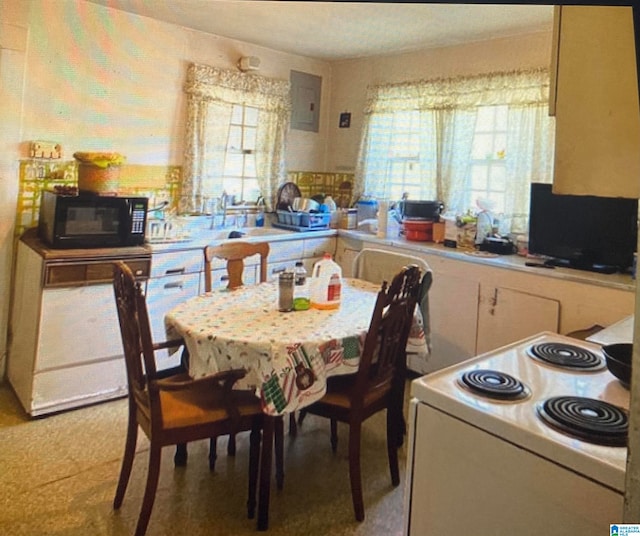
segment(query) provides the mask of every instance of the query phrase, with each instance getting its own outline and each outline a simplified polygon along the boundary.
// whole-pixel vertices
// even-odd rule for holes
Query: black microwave
[[[38,230],[39,237],[53,248],[91,248],[135,246],[144,244],[148,199],[143,197],[121,197],[103,196],[85,193],[77,195],[63,195],[48,191],[43,191],[40,208]]]

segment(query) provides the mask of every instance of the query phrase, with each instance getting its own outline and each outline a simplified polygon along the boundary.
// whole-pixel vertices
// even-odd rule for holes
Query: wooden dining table
[[[360,355],[380,286],[363,280],[343,278],[340,308],[330,310],[312,309],[302,311],[280,312],[278,308],[278,288],[275,282],[240,287],[234,290],[220,289],[191,298],[172,309],[164,316],[168,340],[183,337],[189,353],[189,374],[196,378],[231,369],[244,369],[247,375],[236,384],[236,388],[253,390],[260,399],[265,416],[260,470],[257,529],[268,529],[268,519],[274,428],[282,425],[282,416],[303,408],[322,398],[326,391],[327,377],[356,373]],[[279,488],[284,475],[277,475]]]

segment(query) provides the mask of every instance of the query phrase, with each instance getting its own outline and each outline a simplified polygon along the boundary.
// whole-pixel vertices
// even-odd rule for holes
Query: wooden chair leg
[[[307,414],[307,411],[303,409],[301,409],[299,415],[297,423],[299,425],[297,426],[301,426]]]
[[[335,453],[337,450],[338,439],[337,430],[337,421],[334,419],[330,419],[330,432],[331,430],[330,440],[332,451]]]
[[[255,515],[257,501],[256,498],[260,456],[261,430],[261,420],[257,418],[254,420],[250,434],[249,470],[248,502],[247,500],[248,519],[253,519]]]
[[[361,423],[350,423],[349,440],[349,469],[352,497],[355,516],[357,521],[363,521],[365,516],[361,480],[360,453],[361,427]]]
[[[229,434],[228,438],[227,453],[230,456],[235,456],[236,452],[236,443],[235,434]]]
[[[186,466],[187,462],[188,455],[187,448],[187,443],[181,443],[176,445],[176,449],[174,457],[174,465],[177,467],[181,467]]]
[[[161,456],[161,447],[151,443],[149,454],[147,481],[140,513],[135,533],[135,536],[144,536],[147,528],[154,502],[158,484]]]
[[[289,421],[289,435],[294,438],[297,434],[297,427],[295,415],[295,411],[290,414]]]
[[[283,443],[284,439],[283,422],[283,417],[279,417],[275,419],[274,428],[274,439],[275,455],[276,479],[277,489],[282,490],[284,481],[283,456]]]
[[[209,464],[210,471],[215,471],[215,464],[217,457],[217,437],[216,436],[210,438]]]
[[[137,438],[138,428],[137,422],[130,416],[128,424],[124,454],[116,492],[113,503],[113,509],[119,509],[122,504],[130,475],[134,458]]]
[[[392,484],[394,487],[399,485],[400,481],[400,478],[398,462],[398,447],[399,449],[403,441],[399,441],[403,436],[402,423],[397,422],[397,416],[395,416],[393,412],[387,409],[387,446],[389,466]]]

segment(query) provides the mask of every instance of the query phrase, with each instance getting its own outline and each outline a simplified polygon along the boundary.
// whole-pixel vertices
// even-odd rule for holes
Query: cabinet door
[[[551,90],[551,99],[555,93],[556,137],[554,177],[554,193],[640,198],[640,150],[640,120],[632,11],[630,7],[580,6],[563,6],[555,12],[560,15],[557,45],[557,88]]]
[[[122,370],[124,371],[123,351],[114,295],[112,285],[88,285],[88,286],[53,289],[45,289],[42,294],[42,303],[38,349],[34,372],[71,366],[84,363],[112,358],[122,359]]]
[[[465,360],[475,355],[478,308],[479,285],[478,281],[467,278],[450,275],[442,271],[435,271],[433,281],[429,294],[429,313],[431,333],[432,352],[428,359],[425,372],[430,372]]]
[[[559,323],[560,303],[555,300],[512,289],[493,287],[483,287],[480,298],[478,310],[478,322],[477,345],[476,349],[478,354],[495,349],[507,344],[544,331],[558,332]]]

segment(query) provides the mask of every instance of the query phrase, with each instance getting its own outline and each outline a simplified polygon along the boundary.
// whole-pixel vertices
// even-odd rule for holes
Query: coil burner
[[[527,350],[528,355],[533,358],[552,365],[562,368],[590,372],[600,371],[606,367],[605,361],[602,357],[587,349],[577,346],[565,343],[557,342],[545,342],[531,345]]]
[[[508,374],[499,371],[484,369],[478,369],[465,372],[458,379],[459,384],[473,392],[489,398],[507,401],[514,401],[521,400],[528,397],[530,393],[529,389],[519,380]]]
[[[538,415],[547,424],[558,431],[589,442],[602,445],[623,447],[627,445],[628,427],[628,415],[623,409],[601,400],[574,396],[560,396],[550,398],[541,403],[537,408]]]

